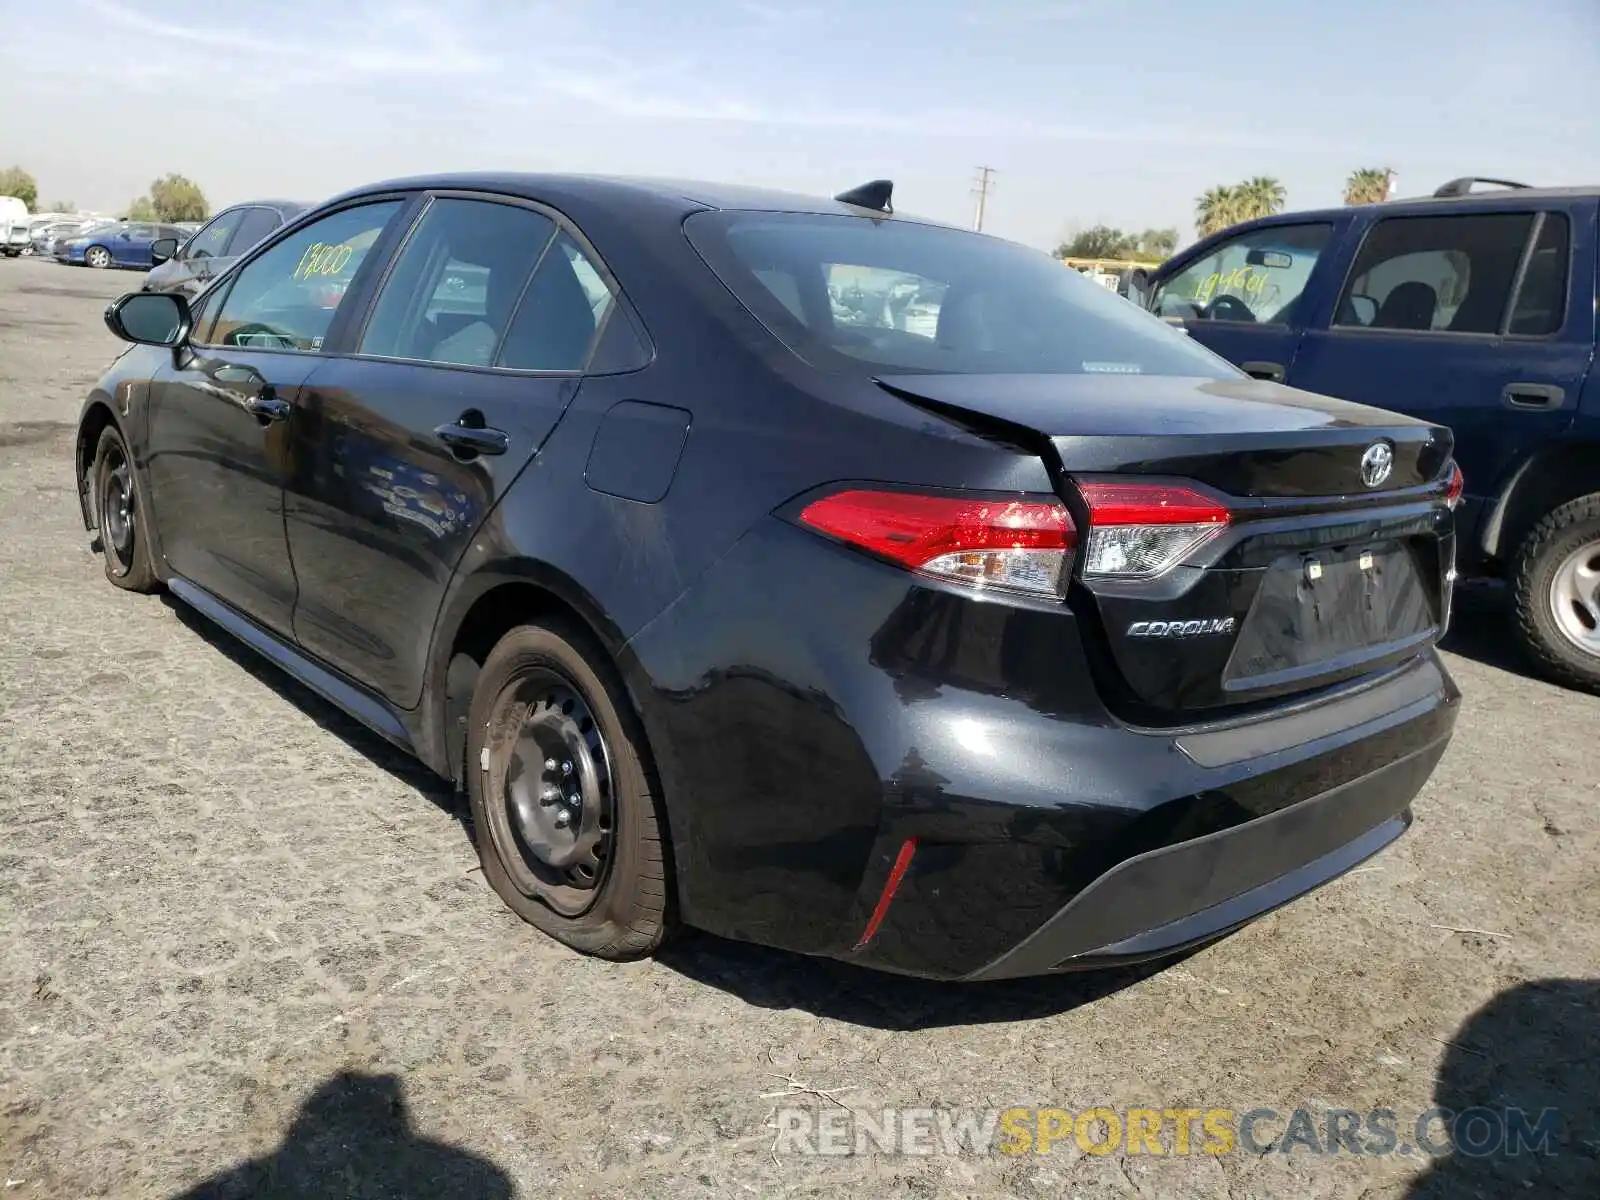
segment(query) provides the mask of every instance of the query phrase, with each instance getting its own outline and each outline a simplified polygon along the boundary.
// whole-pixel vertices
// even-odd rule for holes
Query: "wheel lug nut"
[[[565,809],[559,809],[554,818],[555,825],[559,828],[566,828],[570,823],[571,817],[569,812]]]
[[[548,785],[542,790],[540,798],[541,804],[548,806],[563,798],[558,788],[553,785]]]
[[[561,765],[561,771],[563,775],[571,775],[573,764],[569,761],[564,761]]]
[[[556,769],[557,763],[554,758],[547,758],[544,763],[544,768],[548,771],[552,771]]]

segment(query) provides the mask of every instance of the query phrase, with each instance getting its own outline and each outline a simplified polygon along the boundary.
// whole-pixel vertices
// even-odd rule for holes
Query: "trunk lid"
[[[1081,620],[1103,695],[1123,716],[1151,723],[1179,723],[1311,691],[1393,666],[1435,642],[1447,621],[1453,553],[1452,516],[1443,498],[1452,445],[1449,430],[1407,417],[1262,381],[1087,374],[1083,375],[900,375],[879,377],[878,384],[901,398],[987,434],[1034,447],[1050,462],[1079,532],[1080,550],[1068,601]],[[1099,483],[1160,483],[1196,490],[1229,511],[1225,528],[1155,577],[1127,578],[1085,572],[1083,547],[1096,522],[1081,493]]]

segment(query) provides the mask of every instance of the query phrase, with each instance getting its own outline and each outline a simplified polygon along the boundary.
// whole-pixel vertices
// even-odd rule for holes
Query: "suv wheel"
[[[1545,673],[1559,683],[1600,691],[1600,492],[1575,499],[1547,514],[1525,537],[1518,552],[1513,575],[1518,633],[1524,646]]]
[[[106,576],[117,587],[132,591],[147,592],[156,590],[158,583],[148,548],[145,515],[137,479],[125,442],[115,426],[107,426],[101,434],[90,470],[91,495]]]
[[[640,728],[609,659],[587,634],[563,624],[519,626],[506,634],[489,654],[474,686],[466,752],[467,784],[476,843],[484,874],[506,904],[522,918],[576,950],[608,959],[623,960],[649,955],[660,944],[670,925],[659,789]]]

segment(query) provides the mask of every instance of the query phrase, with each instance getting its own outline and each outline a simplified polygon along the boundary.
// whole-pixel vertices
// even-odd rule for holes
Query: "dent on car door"
[[[550,217],[525,206],[479,199],[436,197],[410,233],[359,340],[358,355],[328,362],[297,400],[295,468],[285,505],[288,537],[300,587],[294,629],[302,646],[398,705],[411,707],[420,695],[430,634],[451,575],[479,527],[558,422],[579,386],[592,343],[614,299],[605,283],[591,296],[582,279],[600,280],[584,252]]]
[[[283,487],[288,467],[289,421],[298,391],[323,359],[320,352],[367,254],[403,204],[396,199],[342,210],[274,245],[242,267],[228,286],[202,301],[194,337],[157,376],[151,397],[148,479],[163,555],[172,570],[282,635],[290,635],[296,586],[283,529]]]
[[[1155,314],[1180,323],[1197,340],[1256,377],[1280,382],[1288,375],[1308,313],[1318,297],[1319,268],[1335,240],[1337,226],[1329,221],[1256,227],[1229,238],[1182,265],[1158,277],[1149,303]]]

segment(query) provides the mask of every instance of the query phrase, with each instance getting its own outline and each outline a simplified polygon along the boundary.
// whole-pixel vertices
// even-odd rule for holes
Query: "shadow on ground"
[[[452,785],[435,774],[414,757],[395,746],[323,698],[227,632],[170,595],[163,595],[162,600],[188,629],[329,732],[335,734],[368,759],[412,787],[467,826],[467,805],[458,802]]]
[[[796,1009],[835,1020],[886,1030],[911,1030],[1025,1020],[1056,1015],[1110,996],[1179,962],[1181,958],[1117,969],[981,983],[947,983],[892,975],[828,959],[820,959],[724,939],[695,931],[687,931],[656,954],[657,962],[700,983],[723,990],[752,1005],[765,1008]]]
[[[281,1144],[267,1156],[249,1160],[182,1193],[176,1200],[258,1200],[339,1197],[364,1200],[495,1200],[515,1195],[511,1179],[492,1162],[455,1146],[423,1137],[413,1128],[400,1077],[347,1072],[328,1078],[302,1105]]]
[[[758,1007],[796,1009],[866,1027],[903,1030],[1022,1020],[1058,1014],[1113,994],[1158,972],[1179,959],[1127,968],[1043,978],[971,984],[942,983],[895,976],[833,961],[731,941],[687,929],[656,956],[660,963],[699,983],[722,990]],[[330,732],[455,817],[471,837],[469,809],[445,781],[201,615],[169,596],[164,600],[187,628]]]
[[[1596,1087],[1600,1050],[1600,980],[1552,979],[1523,984],[1498,994],[1465,1023],[1448,1045],[1435,1086],[1434,1103],[1453,1114],[1448,1155],[1435,1161],[1407,1192],[1408,1200],[1456,1200],[1463,1197],[1600,1197],[1600,1088]],[[1430,1136],[1436,1143],[1445,1139],[1442,1122]]]
[[[1481,582],[1457,587],[1450,629],[1440,646],[1444,650],[1514,674],[1533,677],[1532,665],[1515,642],[1510,594],[1503,584]]]

